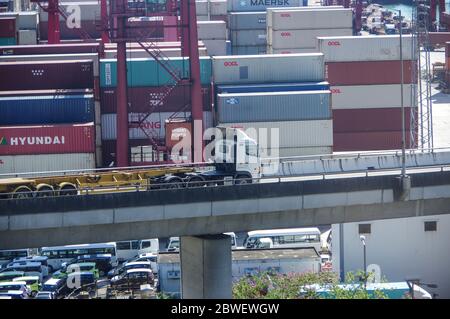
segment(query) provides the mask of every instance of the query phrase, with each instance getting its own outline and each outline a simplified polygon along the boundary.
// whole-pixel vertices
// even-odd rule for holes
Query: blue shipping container
[[[93,122],[95,117],[94,97],[91,93],[84,95],[56,95],[34,96],[26,96],[0,97],[0,125],[18,125],[41,124],[60,124]]]
[[[331,119],[332,115],[331,110],[330,97],[331,93],[328,89],[318,91],[302,91],[280,92],[248,93],[217,94],[217,111],[219,123],[267,122],[276,121],[294,121]]]
[[[216,87],[216,93],[238,93],[277,92],[300,91],[308,91],[325,90],[329,90],[330,86],[328,82],[303,82],[301,83],[283,83],[263,84],[241,85],[220,85]]]
[[[127,59],[127,78],[128,86],[135,87],[142,87],[161,86],[174,83],[173,77],[161,65],[161,64],[153,59],[146,58]],[[101,87],[113,87],[117,86],[117,59],[104,59],[100,61],[100,83]],[[169,58],[169,65],[177,72],[179,76],[187,78],[189,75],[189,58],[172,57],[174,58]],[[202,85],[209,85],[211,82],[212,70],[212,66],[210,57],[200,57],[200,72]]]

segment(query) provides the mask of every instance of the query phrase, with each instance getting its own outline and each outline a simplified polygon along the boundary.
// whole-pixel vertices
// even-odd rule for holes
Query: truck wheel
[[[32,191],[29,187],[25,186],[19,186],[14,190],[12,195],[10,196],[14,199],[18,199],[29,198],[33,196],[33,192]]]
[[[46,197],[53,196],[54,194],[54,190],[52,186],[45,184],[40,184],[42,185],[38,185],[36,189],[37,191],[36,196],[39,197]]]
[[[61,196],[65,196],[76,195],[79,193],[74,185],[67,184],[63,186],[62,186],[59,191],[59,195]]]
[[[237,175],[235,179],[235,183],[236,185],[251,184],[252,182],[251,178],[245,175]]]
[[[182,179],[177,177],[173,177],[166,181],[166,182],[162,187],[162,188],[167,189],[177,189],[182,188],[183,184],[183,183]]]
[[[187,187],[201,187],[205,186],[205,181],[202,177],[198,176],[193,176],[188,180],[187,185]]]

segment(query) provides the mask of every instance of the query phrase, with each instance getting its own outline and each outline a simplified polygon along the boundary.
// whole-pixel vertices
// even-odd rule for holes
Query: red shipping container
[[[190,121],[173,119],[174,120],[166,121],[165,127],[166,131],[165,138],[165,143],[166,147],[170,150],[175,145],[180,142],[180,140],[187,137],[192,135],[192,124]]]
[[[383,132],[362,132],[340,133],[333,133],[333,152],[350,151],[361,151],[384,150],[388,150],[401,149],[402,131],[387,131]],[[409,129],[406,133],[406,147],[410,149],[410,132]]]
[[[396,131],[401,130],[402,120],[401,121],[402,115],[401,108],[370,108],[368,109],[343,109],[333,110],[333,130],[335,133],[356,132],[363,132]],[[410,123],[412,107],[405,107],[405,122],[407,131],[411,127]],[[418,111],[415,107],[415,113]]]
[[[95,152],[95,127],[93,123],[88,123],[84,124],[62,125],[28,126],[20,126],[0,127],[0,155],[52,154],[75,153],[90,153]]]
[[[0,38],[16,38],[16,18],[14,17],[0,17]]]
[[[55,54],[87,53],[95,53],[99,52],[99,43],[81,43],[79,44],[52,44],[28,45],[6,46],[2,46],[0,50],[0,55],[14,55]]]
[[[389,84],[401,84],[401,65],[400,61],[359,61],[357,62],[332,62],[326,63],[325,74],[326,72],[326,80],[332,85],[366,85]],[[417,79],[412,80],[411,71],[416,64],[414,61],[409,60],[407,61],[403,61],[404,71],[404,83],[406,84],[417,83]]]
[[[74,60],[70,61],[14,62],[0,62],[0,90],[4,91],[9,90],[31,90],[54,89],[82,89],[94,87],[93,64],[92,60]]]
[[[129,87],[127,91],[128,99],[128,108],[129,112],[137,112],[135,113],[145,112],[149,110],[151,106],[158,102],[159,98],[165,93],[167,89],[160,87]],[[189,99],[190,94],[188,86],[177,86],[171,93],[162,105],[157,108],[154,112],[174,112],[181,111],[185,105],[185,101]],[[117,103],[116,88],[101,88],[101,112],[104,114],[117,112]],[[202,88],[203,106],[203,110],[208,111],[212,111],[211,100],[211,92],[209,88]],[[188,108],[183,111],[190,111]]]

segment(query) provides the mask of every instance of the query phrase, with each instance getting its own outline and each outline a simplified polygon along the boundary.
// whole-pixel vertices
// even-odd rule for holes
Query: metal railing
[[[393,175],[399,173],[402,168],[375,169],[370,168],[343,172],[330,172],[312,173],[293,175],[283,175],[255,178],[225,179],[194,181],[167,182],[165,183],[153,183],[149,182],[135,185],[111,186],[104,186],[78,189],[76,195],[64,195],[64,197],[68,196],[82,196],[117,193],[118,192],[142,192],[157,191],[178,190],[186,188],[197,188],[226,187],[240,185],[250,185],[260,183],[280,183],[292,181],[296,179],[300,181],[333,179],[346,177],[344,176],[349,174],[348,178]],[[38,191],[15,193],[0,193],[0,201],[16,199],[24,200],[25,199],[39,197],[63,197],[58,194],[58,190],[54,191],[42,191],[39,195]],[[411,174],[427,172],[439,172],[450,171],[450,164],[444,165],[433,165],[407,168],[407,172]]]

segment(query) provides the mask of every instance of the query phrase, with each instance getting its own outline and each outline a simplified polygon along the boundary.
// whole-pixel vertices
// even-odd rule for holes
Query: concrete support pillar
[[[230,236],[219,234],[221,235],[190,236],[180,237],[180,244],[181,280],[181,293],[183,299],[232,299],[232,264]]]

